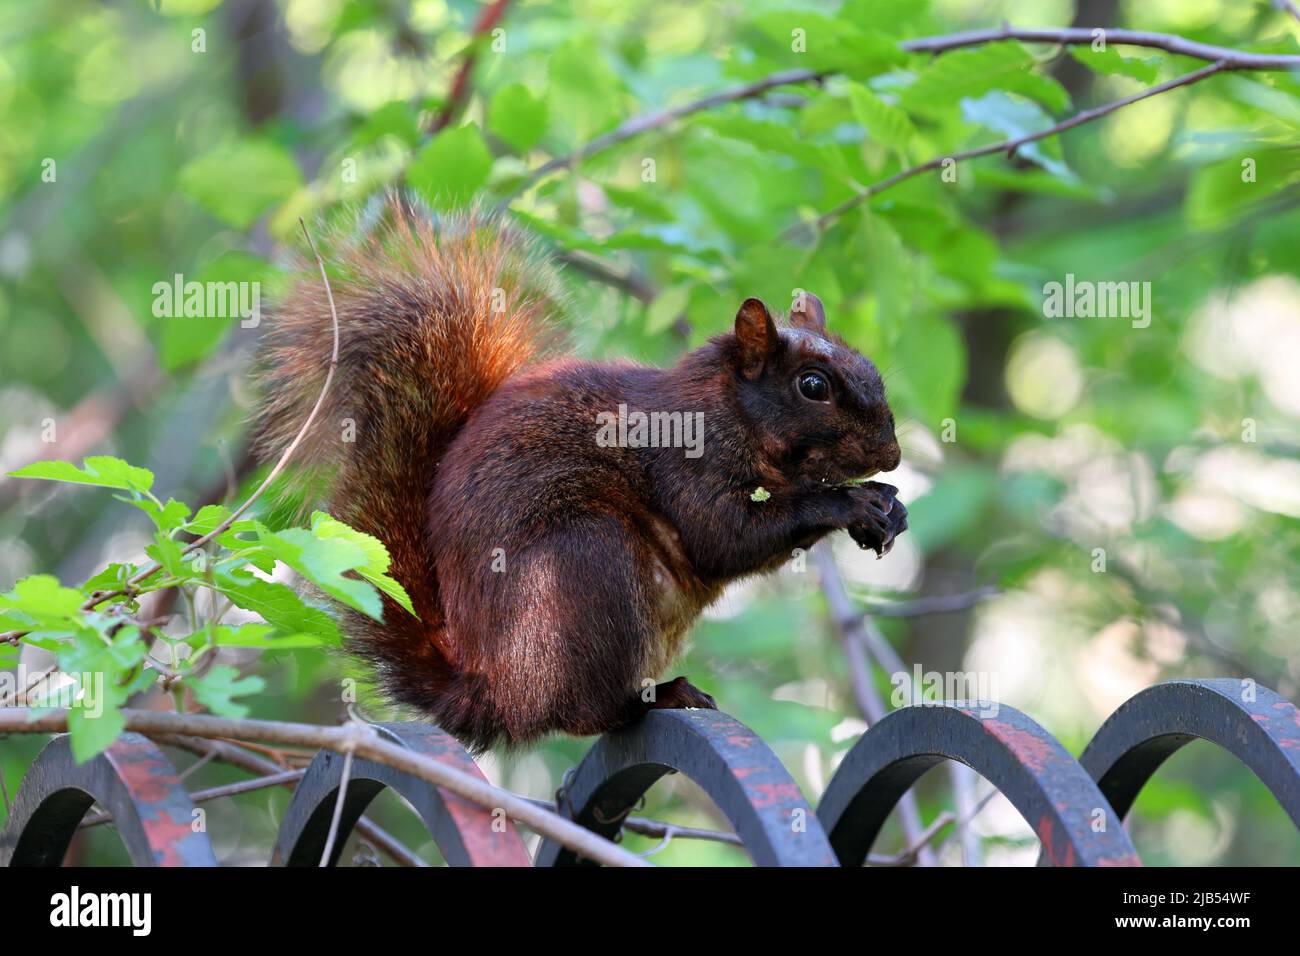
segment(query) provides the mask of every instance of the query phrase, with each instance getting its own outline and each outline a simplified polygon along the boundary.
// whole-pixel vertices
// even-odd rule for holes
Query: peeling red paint
[[[989,731],[1012,750],[1020,761],[1035,772],[1041,772],[1056,756],[1050,741],[1031,731],[1001,720],[987,720],[982,723]]]

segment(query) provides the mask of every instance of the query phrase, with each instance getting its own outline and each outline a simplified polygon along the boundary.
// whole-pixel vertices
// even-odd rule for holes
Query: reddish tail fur
[[[520,237],[475,214],[445,219],[436,227],[395,200],[389,202],[383,224],[331,265],[331,283],[340,325],[339,368],[317,423],[295,458],[297,469],[322,480],[332,515],[384,542],[392,558],[391,574],[408,590],[419,620],[385,597],[383,624],[352,613],[346,622],[350,650],[371,662],[391,698],[430,711],[452,675],[453,652],[447,645],[426,511],[438,461],[469,415],[508,377],[543,353],[552,334],[545,317],[557,310],[558,279]],[[266,395],[259,420],[259,452],[273,459],[291,442],[320,393],[332,346],[332,321],[325,289],[314,269],[305,272],[271,316],[262,379]]]

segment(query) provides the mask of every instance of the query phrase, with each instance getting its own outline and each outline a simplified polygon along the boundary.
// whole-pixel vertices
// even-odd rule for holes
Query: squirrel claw
[[[649,709],[677,709],[696,708],[717,710],[716,703],[713,697],[690,684],[685,676],[680,676],[671,681],[659,684],[655,688],[654,700],[649,704]]]

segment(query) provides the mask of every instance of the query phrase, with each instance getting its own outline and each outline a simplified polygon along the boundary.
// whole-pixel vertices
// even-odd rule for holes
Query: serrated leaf
[[[154,476],[149,470],[131,465],[120,459],[109,456],[91,456],[84,459],[82,469],[67,461],[45,461],[33,463],[9,473],[11,477],[42,479],[144,492],[152,487]]]
[[[76,763],[81,764],[95,757],[109,747],[125,729],[126,721],[120,710],[120,704],[105,700],[102,707],[93,709],[74,707],[68,712],[68,727],[72,752]]]
[[[191,510],[188,505],[175,499],[169,498],[165,505],[160,506],[153,500],[149,498],[130,499],[116,496],[121,500],[138,508],[146,513],[161,532],[169,532],[183,525]]]
[[[146,554],[161,566],[168,575],[181,578],[189,578],[195,574],[193,567],[187,563],[180,544],[161,531],[155,535],[154,542],[145,548]]]
[[[260,677],[253,675],[240,678],[237,668],[219,665],[200,678],[186,678],[185,682],[199,703],[215,714],[233,718],[244,718],[248,713],[250,708],[233,700],[237,697],[243,697],[261,692],[265,687],[265,681]]]
[[[346,540],[360,547],[366,555],[366,563],[362,566],[355,568],[356,572],[391,598],[409,613],[415,614],[410,598],[401,584],[387,575],[390,565],[390,557],[384,544],[377,538],[356,530],[325,513],[317,511],[312,514],[312,533],[315,537],[327,540]]]
[[[914,81],[902,94],[902,106],[909,112],[930,115],[942,114],[961,98],[977,98],[993,90],[1019,93],[1058,113],[1070,106],[1069,94],[1059,82],[1050,77],[1034,72],[1036,61],[1019,42],[1003,41],[969,49],[954,50],[937,57],[920,70]]]
[[[1003,134],[1012,140],[1045,130],[1054,125],[1054,121],[1035,103],[1010,96],[1000,91],[993,91],[977,99],[962,99],[961,112],[964,119],[987,127]],[[1053,144],[1049,137],[1020,146],[1017,153],[1065,181],[1076,182],[1078,178],[1059,156],[1059,147]]]
[[[325,642],[314,634],[300,633],[278,636],[272,636],[275,630],[272,626],[265,624],[248,623],[237,628],[226,626],[219,626],[212,628],[212,642],[218,646],[227,646],[248,647],[266,650],[298,649],[322,646]]]
[[[1161,58],[1157,56],[1139,58],[1122,56],[1115,46],[1107,46],[1103,51],[1098,51],[1089,46],[1076,46],[1070,48],[1071,56],[1094,72],[1106,75],[1121,75],[1136,79],[1148,84],[1153,82],[1158,74]]]
[[[215,581],[218,590],[238,606],[259,615],[279,632],[291,634],[306,633],[319,637],[324,644],[337,645],[342,641],[336,621],[327,612],[306,602],[291,588],[283,584],[264,580],[246,572],[218,572]]]
[[[916,130],[905,110],[887,104],[863,84],[854,83],[849,86],[850,101],[855,118],[874,140],[905,155]]]
[[[20,610],[35,617],[65,618],[79,616],[84,597],[77,590],[65,587],[52,575],[40,574],[20,579],[12,590],[0,596],[0,608]]]

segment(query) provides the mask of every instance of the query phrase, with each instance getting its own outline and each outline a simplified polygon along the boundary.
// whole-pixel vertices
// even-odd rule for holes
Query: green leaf
[[[390,557],[384,544],[377,538],[354,529],[323,512],[318,511],[312,514],[312,535],[323,540],[344,540],[359,546],[366,555],[366,564],[355,568],[356,572],[392,599],[409,613],[415,615],[410,599],[401,584],[387,575],[390,565]]]
[[[259,527],[259,540],[277,560],[282,561],[334,599],[377,620],[382,620],[382,605],[377,591],[367,582],[357,577],[347,577],[347,573],[366,565],[368,559],[364,548],[354,542],[342,539],[328,540],[319,539],[306,529],[292,528],[276,533]]]
[[[407,171],[407,181],[439,209],[451,209],[466,205],[476,190],[486,182],[494,161],[477,128],[471,124],[459,128],[443,130],[415,156]]]
[[[974,48],[950,51],[934,59],[921,69],[912,85],[903,92],[902,106],[909,112],[930,115],[940,115],[962,98],[976,98],[996,89],[1018,93],[1036,101],[1054,112],[1064,111],[1070,104],[1069,94],[1055,79],[1034,72],[1036,62],[1018,41],[1005,41]]]
[[[179,173],[180,188],[215,217],[236,228],[245,229],[270,207],[286,199],[302,185],[301,175],[293,158],[282,146],[266,140],[243,139],[210,151],[186,164]]]
[[[162,531],[155,534],[154,543],[145,548],[146,554],[160,565],[168,575],[180,578],[189,578],[197,575],[193,567],[186,562],[181,545]]]
[[[943,418],[956,417],[958,398],[965,374],[965,347],[953,323],[942,318],[919,314],[909,317],[901,330],[893,359],[901,369],[897,381],[897,390],[909,408],[914,409],[928,428],[938,431]]]
[[[306,602],[291,588],[281,583],[267,581],[246,572],[221,571],[216,574],[215,583],[218,590],[238,606],[256,614],[275,627],[278,632],[290,634],[307,633],[316,636],[325,644],[338,645],[342,639],[336,622],[327,612]]]
[[[0,596],[0,608],[13,608],[35,617],[61,618],[68,617],[75,618],[79,616],[84,597],[76,590],[62,586],[58,579],[50,575],[39,574],[20,579],[12,590]]]
[[[80,707],[70,708],[68,715],[68,725],[71,747],[75,762],[81,764],[95,757],[109,747],[125,729],[126,721],[120,710],[121,703],[105,700],[101,706],[91,709]]]
[[[1279,191],[1300,181],[1300,158],[1293,149],[1278,149],[1262,146],[1247,155],[1240,155],[1202,167],[1193,174],[1185,199],[1184,213],[1189,224],[1197,228],[1213,228],[1238,217],[1246,210],[1259,205]]]
[[[1121,75],[1136,79],[1148,84],[1152,83],[1158,74],[1161,61],[1159,56],[1140,58],[1122,56],[1115,46],[1108,46],[1102,51],[1097,51],[1088,46],[1076,46],[1070,48],[1071,56],[1094,72],[1106,75]]]
[[[82,469],[67,461],[44,461],[31,464],[9,473],[11,477],[34,478],[100,486],[142,492],[148,491],[152,486],[154,475],[147,469],[130,465],[121,459],[109,456],[91,456],[84,459]]]
[[[118,499],[134,506],[145,512],[161,532],[169,532],[182,526],[189,515],[191,510],[187,504],[170,498],[165,505],[160,506],[153,500],[148,498],[134,499],[129,499],[118,496]]]
[[[503,86],[494,96],[488,111],[487,121],[489,130],[495,135],[518,150],[525,151],[537,144],[545,134],[547,126],[547,106],[544,100],[534,96],[521,82]]]
[[[1054,121],[1035,103],[1008,95],[1000,91],[993,91],[977,99],[964,98],[961,103],[962,117],[970,122],[978,123],[1003,134],[1010,140],[1046,130],[1054,125]],[[1063,180],[1075,182],[1078,178],[1060,157],[1059,146],[1052,137],[1019,146],[1017,153]]]
[[[185,682],[199,703],[215,714],[233,718],[247,717],[249,707],[234,702],[234,698],[259,693],[265,688],[265,681],[256,675],[240,678],[237,668],[219,665],[200,678],[186,678]]]
[[[322,646],[325,642],[318,636],[306,633],[299,633],[280,636],[272,636],[275,630],[271,625],[253,623],[249,623],[236,628],[225,626],[212,627],[212,643],[218,646],[250,647],[265,650],[297,649]]]
[[[647,333],[657,334],[672,326],[674,322],[684,314],[690,297],[691,289],[690,285],[678,285],[660,292],[647,308],[645,324]]]
[[[914,125],[904,110],[888,105],[869,89],[861,84],[852,83],[849,88],[850,101],[857,121],[873,139],[892,149],[896,150],[905,156],[909,145],[916,132]]]

